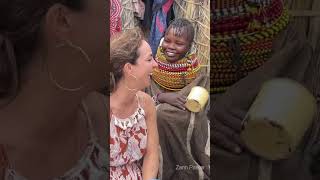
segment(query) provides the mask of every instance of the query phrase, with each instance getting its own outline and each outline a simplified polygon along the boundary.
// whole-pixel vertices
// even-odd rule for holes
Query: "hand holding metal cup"
[[[187,98],[186,104],[185,105],[188,110],[192,112],[200,112],[205,106],[209,98],[209,92],[204,88],[200,86],[196,86],[192,88],[190,93],[189,94]]]

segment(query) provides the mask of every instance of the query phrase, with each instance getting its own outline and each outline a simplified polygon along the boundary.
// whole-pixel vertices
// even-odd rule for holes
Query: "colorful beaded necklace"
[[[212,32],[211,37],[211,68],[210,72],[211,84],[211,94],[226,92],[227,88],[246,76],[250,72],[260,67],[270,58],[272,51],[272,45],[275,38],[287,25],[289,21],[288,11],[284,6],[282,0],[219,0],[213,5],[217,8],[213,13],[213,17],[214,21],[211,25]]]
[[[167,61],[165,55],[164,55],[162,47],[160,46],[157,51],[156,57],[155,59],[158,64],[158,67],[153,70],[152,78],[158,85],[167,90],[174,91],[178,91],[180,90],[193,81],[197,76],[197,74],[200,69],[200,65],[194,53],[187,54],[186,56],[174,63],[171,63]]]

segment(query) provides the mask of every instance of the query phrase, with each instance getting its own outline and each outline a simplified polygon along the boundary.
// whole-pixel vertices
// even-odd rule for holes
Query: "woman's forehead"
[[[140,51],[144,51],[146,53],[143,53],[147,56],[149,56],[151,54],[152,56],[152,53],[150,45],[144,40],[143,40],[139,49]]]

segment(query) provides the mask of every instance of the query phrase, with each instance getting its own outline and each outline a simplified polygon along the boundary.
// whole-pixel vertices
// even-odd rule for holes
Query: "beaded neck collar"
[[[168,90],[173,91],[178,91],[180,90],[191,82],[195,79],[200,68],[199,63],[194,53],[187,54],[187,55],[176,62],[175,63],[171,63],[167,61],[165,55],[164,55],[162,47],[160,46],[157,51],[157,54],[155,59],[158,64],[158,67],[154,69],[153,74],[152,76],[154,81],[160,86]]]

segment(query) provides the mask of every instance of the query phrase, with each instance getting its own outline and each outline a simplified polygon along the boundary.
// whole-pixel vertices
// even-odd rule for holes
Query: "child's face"
[[[172,27],[166,34],[165,34],[163,43],[162,44],[163,51],[166,58],[168,62],[173,63],[183,58],[188,51],[191,43],[188,37],[186,30],[182,29],[180,36],[175,35],[174,30]]]

